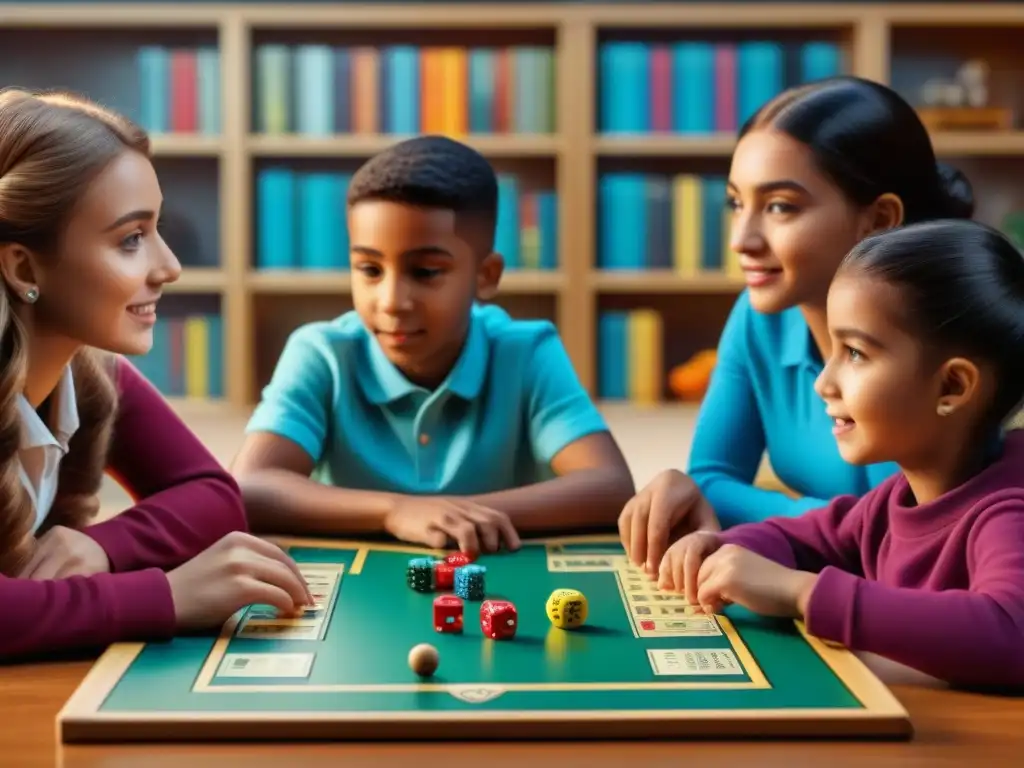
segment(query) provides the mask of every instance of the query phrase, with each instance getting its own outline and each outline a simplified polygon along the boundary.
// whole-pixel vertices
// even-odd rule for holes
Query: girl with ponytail
[[[719,531],[688,534],[671,547],[660,565],[660,582],[713,612],[732,602],[762,614],[802,618],[811,634],[858,651],[877,654],[959,686],[1020,688],[1024,678],[1024,432],[1005,428],[1024,396],[1024,258],[1004,235],[986,226],[962,219],[914,224],[864,239],[842,262],[826,299],[831,352],[816,383],[843,458],[857,466],[893,461],[900,471],[863,496],[844,495],[800,517],[776,517]]]
[[[182,629],[217,626],[243,605],[263,601],[289,612],[311,600],[296,565],[278,549],[247,534],[239,488],[150,385],[122,355],[148,352],[161,290],[180,275],[180,266],[156,230],[162,202],[146,134],[128,120],[74,95],[0,90],[0,600],[7,618],[0,639],[0,658],[103,645],[120,640],[162,638]],[[93,524],[103,473],[112,473],[137,500],[133,506],[110,520]]]

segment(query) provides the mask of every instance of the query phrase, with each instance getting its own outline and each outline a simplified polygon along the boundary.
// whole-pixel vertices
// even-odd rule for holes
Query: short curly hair
[[[482,231],[487,249],[493,248],[498,207],[498,184],[494,169],[480,153],[466,145],[446,137],[429,135],[402,141],[373,156],[356,171],[348,187],[347,202],[349,207],[364,201],[379,200],[402,203],[414,206],[450,210],[458,217],[464,216]]]

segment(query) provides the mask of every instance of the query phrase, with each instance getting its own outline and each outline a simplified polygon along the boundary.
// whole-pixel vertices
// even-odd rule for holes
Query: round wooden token
[[[419,676],[424,677],[431,677],[437,669],[439,664],[439,653],[435,647],[427,643],[422,643],[413,647],[410,652],[408,658],[409,665],[413,672]]]

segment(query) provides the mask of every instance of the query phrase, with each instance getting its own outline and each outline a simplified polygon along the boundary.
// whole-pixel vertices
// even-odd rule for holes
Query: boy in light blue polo
[[[353,310],[333,320],[304,325],[291,335],[248,426],[246,440],[233,468],[243,490],[253,529],[283,533],[354,535],[384,531],[409,542],[479,551],[518,546],[519,533],[612,526],[634,490],[630,471],[606,424],[579,381],[554,326],[546,320],[514,320],[500,307],[479,304],[495,297],[503,267],[501,256],[492,252],[497,211],[497,181],[492,167],[475,150],[443,137],[422,137],[399,143],[368,161],[354,176],[348,192],[348,224],[351,247]]]

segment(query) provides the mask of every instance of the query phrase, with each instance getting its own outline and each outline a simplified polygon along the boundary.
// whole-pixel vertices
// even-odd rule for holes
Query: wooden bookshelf
[[[544,34],[554,39],[555,135],[472,135],[461,138],[499,164],[548,163],[558,199],[558,270],[506,272],[501,293],[511,305],[551,312],[584,385],[595,391],[597,317],[602,307],[644,303],[661,308],[674,319],[665,333],[713,342],[742,282],[719,271],[688,277],[668,271],[607,272],[597,269],[597,183],[602,167],[726,168],[734,143],[733,134],[605,136],[597,128],[597,50],[606,33],[667,35],[673,29],[680,35],[830,34],[843,48],[848,72],[888,83],[900,50],[933,39],[960,54],[990,56],[1000,70],[1024,73],[1024,55],[1015,50],[1024,22],[1024,4],[767,4],[745,4],[687,3],[646,5],[514,4],[196,4],[126,4],[0,5],[0,35],[27,31],[82,36],[131,33],[143,44],[148,30],[161,35],[210,33],[220,50],[221,135],[154,135],[154,153],[161,164],[199,160],[215,164],[218,266],[188,267],[170,293],[217,296],[223,320],[225,401],[234,406],[249,407],[259,394],[258,356],[263,375],[291,325],[349,306],[350,276],[345,272],[254,270],[254,171],[259,161],[356,163],[404,137],[389,135],[341,135],[311,138],[297,135],[261,135],[252,130],[254,48],[257,40],[276,32],[307,41],[358,33],[368,46],[381,35],[453,32],[469,39],[481,29],[489,35]],[[939,156],[967,160],[978,197],[985,204],[987,177],[1020,176],[1013,163],[1024,162],[1024,129],[999,132],[944,132],[933,136]],[[1004,195],[1011,182],[1005,179],[998,192]],[[995,203],[978,207],[998,213]],[[69,87],[59,80],[46,86]]]

